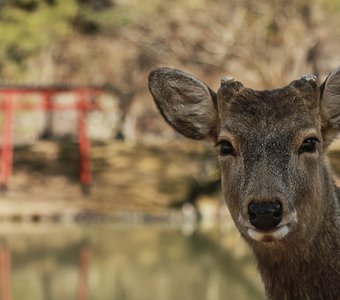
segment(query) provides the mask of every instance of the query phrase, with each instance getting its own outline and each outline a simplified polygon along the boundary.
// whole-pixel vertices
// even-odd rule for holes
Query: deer
[[[331,143],[340,131],[340,67],[331,72],[320,86],[315,75],[305,75],[283,87],[269,90],[257,90],[246,87],[240,82],[230,77],[223,77],[217,93],[195,76],[173,68],[161,67],[151,71],[149,75],[149,89],[162,116],[176,131],[189,138],[196,140],[208,140],[215,143],[221,175],[222,193],[233,221],[242,237],[252,249],[264,286],[266,298],[271,300],[318,299],[340,299],[340,190],[336,185],[329,166],[325,157]]]

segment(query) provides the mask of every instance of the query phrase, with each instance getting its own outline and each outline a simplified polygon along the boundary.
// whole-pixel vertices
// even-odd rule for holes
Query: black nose
[[[248,211],[250,223],[255,227],[262,230],[267,230],[275,228],[280,222],[282,218],[282,205],[280,201],[275,200],[270,202],[262,203],[251,202],[248,207]]]

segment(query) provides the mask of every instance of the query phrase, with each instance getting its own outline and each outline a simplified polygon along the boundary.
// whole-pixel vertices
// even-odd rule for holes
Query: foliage
[[[25,71],[25,67],[26,61],[30,56],[35,55],[41,50],[50,46],[59,39],[64,37],[72,31],[67,22],[76,14],[77,7],[73,1],[64,0],[54,1],[48,0],[44,1],[40,0],[17,0],[15,1],[7,1],[7,4],[3,4],[0,13],[0,34],[1,38],[0,51],[0,56],[1,66],[0,71],[3,77],[14,80],[20,77]]]

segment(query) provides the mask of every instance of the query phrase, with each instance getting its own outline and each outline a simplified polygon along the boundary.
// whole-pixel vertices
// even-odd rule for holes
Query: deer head
[[[151,72],[149,78],[149,88],[158,107],[165,120],[176,130],[189,138],[214,140],[217,146],[222,177],[222,190],[234,222],[245,239],[254,244],[282,244],[290,240],[310,240],[330,212],[330,199],[334,199],[333,191],[330,187],[327,168],[324,161],[325,151],[340,129],[340,67],[331,74],[319,88],[314,75],[305,76],[280,89],[259,91],[244,87],[242,83],[228,77],[222,79],[220,88],[216,93],[200,80],[191,75],[175,69],[159,68]]]

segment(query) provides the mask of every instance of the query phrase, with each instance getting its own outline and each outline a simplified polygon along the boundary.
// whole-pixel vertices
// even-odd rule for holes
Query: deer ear
[[[186,136],[195,139],[202,139],[215,136],[217,131],[218,120],[216,106],[216,95],[208,86],[198,79],[191,75],[175,69],[167,68],[160,68],[152,71],[149,76],[149,89],[161,113],[167,122],[174,127],[177,131]]]
[[[324,137],[325,145],[328,146],[340,131],[340,67],[339,67],[329,75],[321,86],[320,88],[321,94],[321,109],[323,121],[323,129],[322,127]]]

